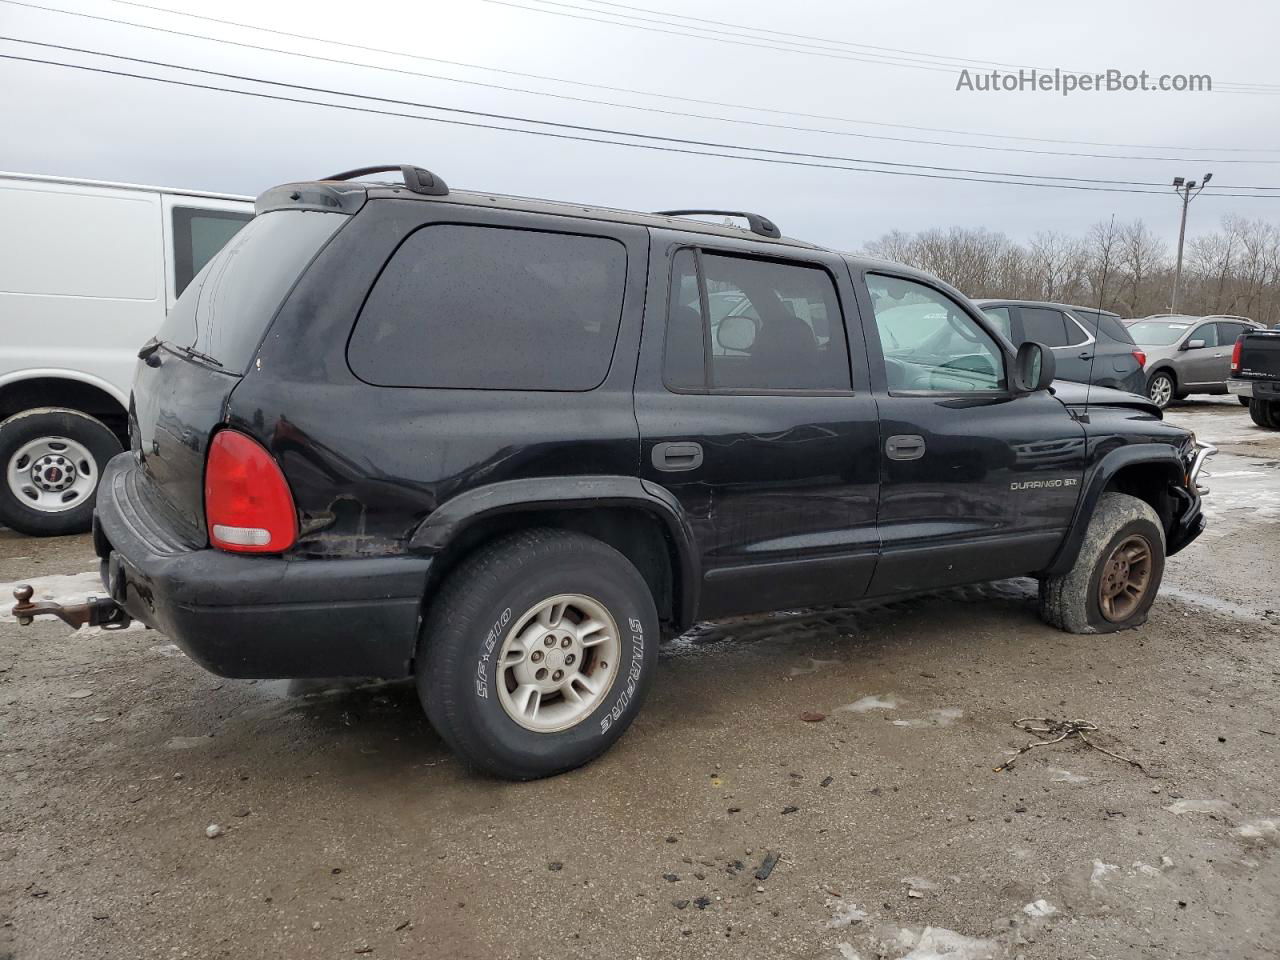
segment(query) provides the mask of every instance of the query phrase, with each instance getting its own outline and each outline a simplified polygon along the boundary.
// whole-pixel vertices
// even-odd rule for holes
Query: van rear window
[[[335,212],[277,211],[257,216],[236,233],[193,279],[170,312],[157,337],[163,342],[197,351],[231,373],[245,373],[275,313],[306,267],[327,241],[348,218]]]
[[[625,246],[610,238],[543,231],[440,224],[418,229],[398,248],[373,286],[350,341],[347,357],[352,371],[367,382],[387,386],[563,391],[588,391],[603,382],[610,365],[619,328],[627,264]]]

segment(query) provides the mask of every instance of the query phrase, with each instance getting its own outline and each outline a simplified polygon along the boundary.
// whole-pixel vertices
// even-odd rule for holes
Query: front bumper
[[[1197,440],[1194,453],[1186,476],[1187,486],[1171,485],[1170,490],[1176,504],[1173,523],[1168,535],[1165,554],[1173,555],[1195,540],[1205,530],[1206,520],[1203,514],[1201,497],[1209,493],[1209,489],[1201,484],[1203,468],[1207,460],[1218,452],[1216,446]]]
[[[146,492],[146,480],[129,452],[113,458],[102,473],[94,519],[94,547],[101,560],[103,581],[112,598],[133,617],[167,634],[189,656],[210,671],[228,677],[257,678],[365,676],[402,678],[411,670],[430,559],[408,556],[313,559],[236,555],[189,543],[152,505],[155,496]]]

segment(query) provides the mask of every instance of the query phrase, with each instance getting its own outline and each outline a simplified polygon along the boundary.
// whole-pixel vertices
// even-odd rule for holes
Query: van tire
[[[641,708],[655,672],[659,629],[656,608],[647,582],[627,558],[612,547],[587,535],[555,529],[531,529],[504,537],[480,548],[448,576],[426,615],[415,659],[417,689],[433,728],[466,764],[489,775],[518,781],[546,777],[576,768],[603,753],[623,734]],[[586,680],[609,684],[600,692],[574,693],[581,706],[559,693],[537,694],[533,715],[518,720],[519,691],[529,689],[534,662],[570,677],[578,670]],[[598,645],[578,647],[574,625],[588,622],[574,606],[575,601],[598,612],[589,619],[616,625],[615,642],[598,639],[615,631],[585,632]],[[510,650],[523,666],[500,665],[504,650]],[[533,613],[553,604],[545,627]],[[555,725],[558,714],[566,727],[539,730],[529,724]],[[555,603],[562,600],[570,605],[556,614]],[[575,653],[572,669],[564,658]]]
[[[56,536],[87,532],[91,526],[98,481],[108,461],[123,450],[115,434],[99,420],[74,409],[47,407],[23,411],[0,423],[0,523],[31,536]],[[68,461],[74,461],[77,447],[82,454],[79,469],[71,462],[64,466],[53,462],[56,479],[51,486],[65,481],[69,469],[77,479],[63,492],[76,494],[74,502],[65,509],[39,509],[33,503],[28,490],[48,500],[54,495],[48,491],[38,491],[31,484],[29,450],[40,451],[46,438],[50,444],[43,455],[37,453],[36,463],[44,456],[67,454]],[[77,492],[77,485],[88,487]]]
[[[1039,587],[1039,612],[1044,621],[1067,632],[1078,634],[1106,633],[1133,628],[1145,623],[1161,584],[1165,562],[1165,532],[1158,516],[1148,503],[1128,495],[1111,492],[1103,494],[1091,519],[1074,565],[1066,574],[1042,578]],[[1103,612],[1102,580],[1113,571],[1110,562],[1120,547],[1130,543],[1145,545],[1148,555],[1145,588],[1131,611],[1112,608],[1112,617]]]

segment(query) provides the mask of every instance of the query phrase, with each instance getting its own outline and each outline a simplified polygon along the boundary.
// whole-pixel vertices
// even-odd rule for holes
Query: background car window
[[[1194,330],[1188,338],[1188,342],[1195,340],[1202,340],[1205,347],[1215,347],[1219,345],[1217,325],[1213,323],[1207,323],[1201,325]]]
[[[1191,325],[1185,322],[1155,321],[1140,321],[1131,325],[1128,329],[1135,343],[1142,345],[1172,345],[1187,333]]]
[[[1072,309],[1086,324],[1094,329],[1095,334],[1100,331],[1109,338],[1120,343],[1133,344],[1133,338],[1121,320],[1112,314],[1094,310]]]
[[[841,313],[834,283],[822,268],[703,253],[701,261],[708,316],[704,325],[698,300],[692,251],[682,251],[673,262],[665,366],[667,383],[671,386],[736,390],[850,390],[851,381]],[[698,366],[708,345],[711,353],[710,384]]]
[[[1219,345],[1234,346],[1235,340],[1248,329],[1243,324],[1217,322],[1218,340]]]
[[[923,284],[901,278],[868,274],[867,282],[872,298],[889,390],[899,392],[961,392],[1005,389],[1004,355],[994,339],[951,298]]]
[[[982,311],[986,317],[990,319],[1000,332],[1006,336],[1006,338],[1012,339],[1012,327],[1009,309],[1006,307],[983,307]]]
[[[1063,313],[1057,310],[1024,306],[1020,308],[1026,340],[1038,342],[1050,347],[1066,346],[1071,342],[1068,333],[1068,323]]]
[[[360,315],[347,354],[353,372],[370,383],[393,386],[564,391],[588,391],[603,382],[610,365],[619,327],[627,263],[624,245],[610,238],[490,227],[435,225],[416,230],[398,249],[377,280]]]
[[[194,277],[214,255],[218,253],[239,230],[252,219],[253,214],[180,207],[175,207],[172,212],[175,285],[175,296],[180,296]]]
[[[706,373],[704,365],[705,345],[705,332],[702,315],[695,256],[691,249],[683,249],[677,253],[672,265],[665,346],[664,379],[669,386],[684,389],[703,389],[706,383]]]

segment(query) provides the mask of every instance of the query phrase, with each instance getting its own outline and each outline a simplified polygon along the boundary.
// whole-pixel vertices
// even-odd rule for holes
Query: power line
[[[1163,183],[1037,174],[955,167],[824,154],[678,137],[555,121],[349,92],[341,90],[260,78],[247,75],[199,68],[150,59],[0,35],[0,40],[88,55],[104,57],[165,69],[184,71],[231,80],[265,84],[303,92],[346,97],[494,120],[498,120],[607,136],[619,136],[719,150],[732,150],[797,158],[859,164],[907,170],[922,170],[1024,180],[1052,180],[1076,183],[1116,186],[1163,187]],[[1250,186],[1241,189],[1265,190],[1275,188]]]
[[[695,150],[671,144],[702,146],[704,142],[674,138],[661,138],[618,131],[617,135],[661,139],[664,143],[637,143],[545,130],[531,130],[495,124],[419,115],[347,104],[334,103],[172,79],[84,65],[0,53],[0,59],[51,66],[105,75],[283,102],[311,105],[353,112],[396,117],[463,127],[662,152],[740,160],[778,165],[955,181],[1099,192],[1164,195],[1165,191],[1068,183],[1042,183],[1026,180],[1006,180],[864,166],[859,167],[771,156],[767,157],[719,152],[715,150]],[[318,92],[406,105],[424,109],[453,110],[457,108],[447,108],[316,88]],[[1232,194],[1216,192],[1213,196],[1255,199],[1280,199],[1280,195]],[[241,77],[244,81],[282,86],[295,86],[251,77]],[[511,119],[532,123],[547,123],[517,117]],[[751,150],[756,148],[725,146],[730,149]],[[483,116],[477,111],[456,111]]]
[[[537,91],[506,85],[463,80],[441,75],[374,64],[354,64],[344,60],[204,35],[134,24],[124,21],[112,21],[125,25],[157,30],[185,37],[345,66],[354,66],[402,75],[441,80],[503,91],[547,97],[553,99],[633,110],[669,116],[716,121],[769,129],[778,129],[790,132],[806,132],[891,142],[1036,155],[1115,160],[1133,160],[1190,163],[1231,163],[1280,164],[1280,160],[1211,159],[1099,154],[1085,152],[1045,150],[898,137],[832,129],[782,124],[643,106]],[[43,44],[54,48],[87,53],[97,53],[90,50],[54,44]]]
[[[1125,149],[1199,150],[1203,147],[1116,143],[1032,137],[874,121],[770,108],[606,85],[462,62],[276,29],[227,19],[185,12],[134,0],[113,0],[123,5],[296,39],[369,52],[566,85],[695,104],[745,110],[773,115],[832,121],[878,127],[991,139]],[[747,124],[753,121],[667,111],[649,107],[559,95],[553,93],[404,70],[380,65],[359,63],[176,30],[114,18],[66,10],[18,0],[0,0],[14,6],[95,20],[188,38],[199,39],[319,61],[409,75],[501,90],[622,108]],[[1060,155],[1092,158],[1200,163],[1273,163],[1266,160],[1215,160],[1061,152]],[[1277,153],[1278,149],[1213,147],[1224,153]],[[976,144],[947,143],[937,144],[962,148],[1003,149],[1012,152],[1025,152],[1019,148],[999,148]],[[931,141],[884,137],[888,140],[935,145]],[[873,136],[849,131],[829,131],[834,134],[867,137]],[[784,129],[807,131],[812,128],[778,125]]]
[[[940,61],[933,62],[910,60],[900,57],[871,59],[872,55],[859,56],[841,53],[809,44],[781,45],[777,42],[750,42],[744,38],[732,39],[728,37],[684,32],[643,24],[648,23],[661,24],[665,27],[684,27],[689,30],[689,25],[637,17],[630,17],[645,23],[631,23],[605,17],[631,16],[590,9],[552,0],[532,0],[536,2],[577,11],[587,11],[595,16],[550,9],[545,6],[531,6],[506,0],[479,0],[482,2],[555,16],[668,35],[704,40],[726,44],[780,51],[827,58],[871,63],[937,72],[955,73],[956,67],[939,65]],[[1218,83],[1219,91],[1260,95],[1280,95],[1280,88],[1276,85],[1241,82]],[[1090,74],[1098,71],[1064,71],[1074,74]],[[766,41],[767,38],[753,37],[752,41]]]
[[[925,62],[968,64],[989,68],[1033,69],[1040,70],[1046,69],[1025,64],[970,58],[861,43],[821,36],[784,31],[677,13],[608,0],[584,0],[597,7],[607,7],[653,14],[667,19],[705,23],[737,30],[774,35],[780,37],[819,42],[823,44],[920,58]],[[1242,87],[1278,90],[1280,86],[1275,83],[1241,82],[1225,82],[1227,87]],[[582,7],[552,0],[533,0],[541,4],[597,12],[590,7]],[[1062,72],[1074,75],[1090,75],[1099,71],[1070,69]],[[629,14],[615,14],[624,17]]]

